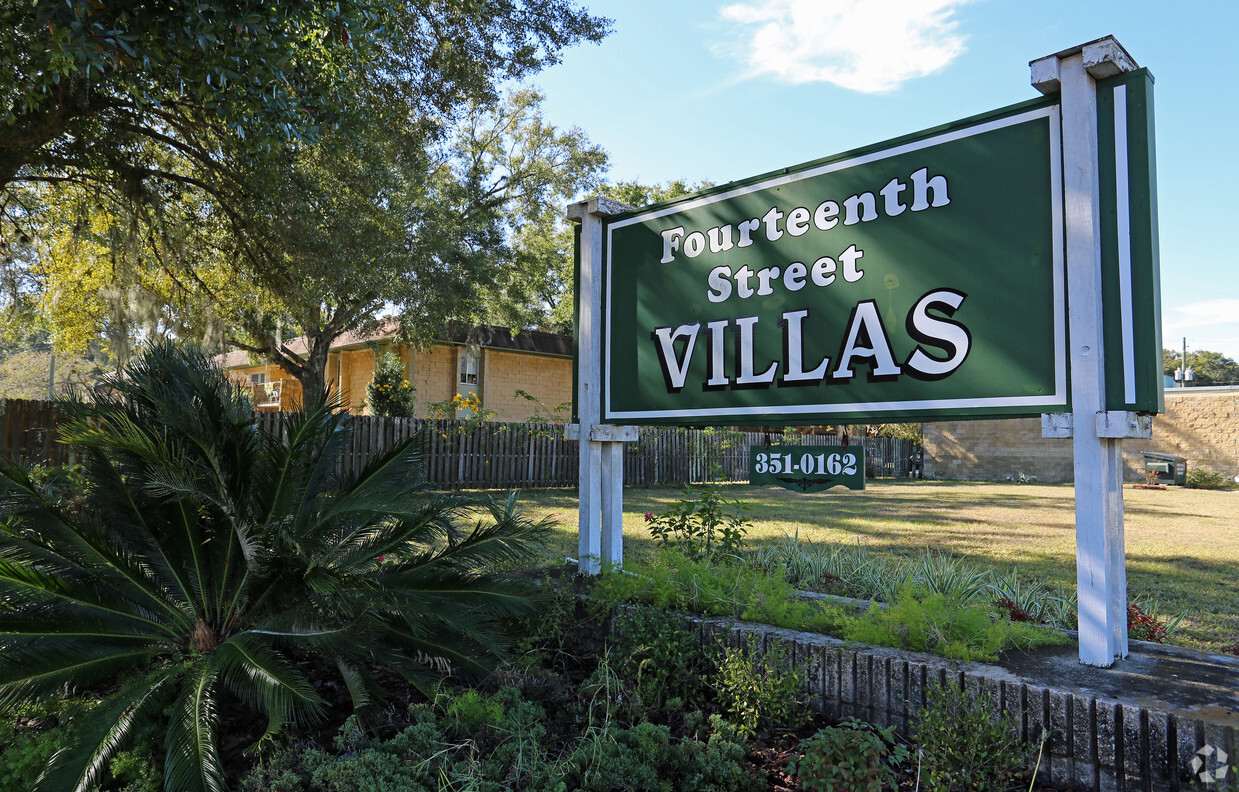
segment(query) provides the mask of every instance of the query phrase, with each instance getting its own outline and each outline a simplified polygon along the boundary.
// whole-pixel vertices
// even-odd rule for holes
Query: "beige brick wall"
[[[530,402],[514,394],[520,388],[536,397],[550,410],[565,402],[571,401],[572,360],[565,358],[483,349],[479,369],[479,393],[484,408],[496,411],[496,421],[525,421],[532,417],[535,406]],[[409,350],[402,345],[395,348],[406,362],[409,381],[416,388],[415,407],[417,417],[427,417],[427,405],[449,399],[457,393],[458,361],[462,346],[443,344],[424,349]],[[342,404],[353,414],[367,414],[366,387],[372,381],[377,355],[384,351],[362,348],[332,351],[328,361],[325,375],[332,392],[340,394]],[[268,381],[285,379],[285,410],[290,396],[300,400],[300,385],[276,365],[260,365],[232,370],[236,375],[248,378],[251,373],[266,373]]]
[[[336,372],[337,376],[336,383],[339,388],[344,406],[353,414],[366,414],[366,386],[372,381],[375,366],[376,352],[369,349],[346,349],[339,352],[341,371]]]
[[[572,359],[507,352],[491,349],[483,349],[481,395],[483,407],[496,412],[495,421],[526,421],[532,417],[535,407],[534,403],[515,395],[517,389],[523,390],[538,399],[551,412],[559,405],[572,400]]]
[[[431,403],[444,401],[454,396],[457,373],[457,357],[459,346],[439,345],[425,349],[417,350],[407,353],[409,358],[410,381],[416,388],[415,406],[417,417],[427,417],[427,406]]]
[[[1071,440],[1042,439],[1039,418],[925,423],[926,476],[972,480],[1001,480],[1022,472],[1045,481],[1072,481],[1072,461]],[[1127,481],[1143,482],[1143,450],[1186,456],[1189,470],[1200,467],[1232,477],[1239,474],[1239,389],[1184,389],[1166,391],[1166,412],[1154,418],[1152,440],[1125,440],[1123,444]]]

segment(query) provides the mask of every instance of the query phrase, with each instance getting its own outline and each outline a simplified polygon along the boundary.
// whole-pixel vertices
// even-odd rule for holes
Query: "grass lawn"
[[[727,485],[728,495],[750,504],[753,527],[747,538],[752,548],[793,533],[817,543],[863,543],[874,551],[915,556],[930,547],[963,556],[973,563],[1005,573],[1017,566],[1021,575],[1075,587],[1075,535],[1072,485],[878,480],[859,493],[837,488],[823,493],[799,494],[782,489]],[[1239,642],[1239,492],[1178,489],[1140,490],[1124,488],[1128,588],[1130,598],[1156,600],[1163,614],[1187,614],[1173,642],[1216,650]],[[521,501],[532,516],[553,518],[557,525],[547,563],[577,555],[576,491],[559,490],[522,492]],[[627,489],[624,495],[625,558],[641,562],[655,550],[642,518],[645,512],[659,512],[681,496],[678,489]]]

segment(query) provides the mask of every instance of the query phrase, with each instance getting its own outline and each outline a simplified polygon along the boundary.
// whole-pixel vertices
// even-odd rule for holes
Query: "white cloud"
[[[1233,359],[1239,359],[1239,298],[1217,298],[1177,306],[1163,307],[1163,345],[1172,349],[1181,349],[1182,339],[1186,336],[1189,351],[1202,349],[1221,353]]]
[[[893,90],[903,82],[944,68],[964,51],[964,37],[956,32],[958,25],[951,17],[957,7],[970,0],[752,0],[726,6],[719,11],[724,21],[737,27],[738,41],[732,51],[749,65],[755,74],[769,74],[787,83],[826,82],[863,93],[879,93]]]
[[[1168,328],[1190,328],[1224,324],[1232,324],[1239,323],[1239,299],[1231,298],[1221,298],[1195,302],[1187,305],[1169,308],[1163,324]]]

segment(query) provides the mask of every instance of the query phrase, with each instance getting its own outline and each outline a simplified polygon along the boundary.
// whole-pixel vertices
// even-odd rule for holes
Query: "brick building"
[[[936,422],[924,424],[925,476],[971,480],[1002,480],[1023,473],[1047,482],[1073,481],[1073,461],[1071,440],[1042,439],[1040,418]],[[1168,453],[1185,457],[1189,471],[1197,467],[1232,477],[1239,474],[1239,387],[1228,387],[1168,388],[1165,392],[1165,412],[1154,417],[1152,440],[1124,440],[1125,479],[1130,482],[1144,482],[1142,451]]]
[[[395,323],[366,338],[350,332],[331,345],[326,370],[327,381],[351,413],[367,414],[366,387],[372,380],[377,358],[389,349],[395,351],[405,363],[408,381],[415,387],[417,415],[426,418],[428,404],[445,401],[458,394],[476,393],[485,409],[494,411],[496,421],[524,421],[531,418],[538,404],[515,394],[521,389],[550,410],[572,399],[572,337],[532,330],[513,333],[505,328],[485,326],[447,331],[449,337],[421,350],[394,343]],[[253,387],[256,407],[272,410],[295,409],[300,403],[300,384],[276,364],[254,360],[247,352],[232,352],[219,357],[223,366]],[[294,339],[287,344],[295,352],[305,352],[304,340]]]

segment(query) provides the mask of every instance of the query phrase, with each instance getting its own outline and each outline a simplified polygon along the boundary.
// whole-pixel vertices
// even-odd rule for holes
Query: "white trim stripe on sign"
[[[1133,309],[1129,186],[1127,119],[1127,93],[1125,85],[1118,85],[1114,92],[1114,121],[1117,228],[1117,243],[1119,271],[1120,305],[1123,365],[1124,401],[1129,404],[1136,400],[1135,346]]]

